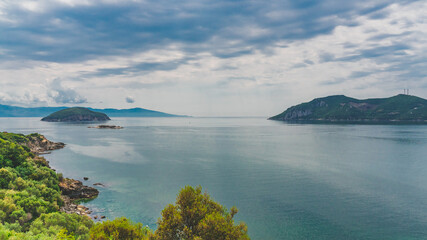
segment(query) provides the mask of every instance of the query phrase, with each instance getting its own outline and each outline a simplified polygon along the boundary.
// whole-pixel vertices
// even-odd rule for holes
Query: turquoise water
[[[227,207],[238,206],[237,220],[247,222],[251,239],[427,239],[427,126],[367,125],[308,125],[289,124],[257,118],[117,118],[108,123],[126,127],[120,130],[86,128],[92,124],[45,123],[34,118],[0,118],[0,130],[25,133],[40,132],[53,141],[61,141],[67,144],[66,148],[45,156],[53,167],[66,176],[78,179],[89,177],[88,185],[97,182],[105,184],[105,188],[99,187],[101,193],[97,199],[86,204],[98,214],[110,218],[125,216],[154,228],[161,211],[167,204],[173,202],[180,188],[186,185],[200,185],[216,200]]]

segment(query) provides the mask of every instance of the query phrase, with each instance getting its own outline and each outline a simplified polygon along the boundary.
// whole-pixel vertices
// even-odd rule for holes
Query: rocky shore
[[[28,141],[23,144],[24,145],[28,147],[31,151],[32,152],[38,155],[43,154],[45,154],[53,150],[60,149],[65,147],[65,144],[61,142],[54,142],[50,141],[43,136],[44,135],[36,134],[32,134],[27,137]]]
[[[66,178],[62,178],[59,184],[62,193],[61,197],[64,202],[64,206],[60,207],[60,211],[68,213],[75,213],[81,215],[88,215],[92,212],[86,207],[76,203],[82,200],[90,200],[96,198],[100,192],[95,188],[86,186],[80,181],[74,179]],[[32,134],[27,137],[28,141],[21,144],[29,148],[33,153],[37,155],[44,154],[48,153],[53,150],[64,148],[66,144],[59,142],[53,142],[46,139],[43,135],[37,134]],[[45,158],[37,156],[35,159],[38,161],[43,162],[43,165],[50,167],[48,163]]]

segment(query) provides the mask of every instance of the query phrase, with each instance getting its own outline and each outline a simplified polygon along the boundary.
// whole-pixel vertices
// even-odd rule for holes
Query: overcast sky
[[[355,1],[339,0],[208,0],[39,0],[35,1],[17,0],[0,0],[0,104],[23,106],[87,106],[101,108],[125,108],[140,107],[172,113],[199,116],[268,116],[278,114],[290,106],[324,96],[342,94],[358,98],[387,97],[401,93],[409,87],[410,93],[427,99],[427,1],[383,0]]]

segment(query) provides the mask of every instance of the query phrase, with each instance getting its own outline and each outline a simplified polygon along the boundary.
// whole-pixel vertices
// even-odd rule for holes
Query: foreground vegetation
[[[162,212],[162,217],[158,222],[158,229],[154,232],[140,223],[134,223],[124,217],[95,224],[89,217],[75,214],[69,214],[58,211],[63,204],[61,197],[61,192],[58,185],[63,177],[51,169],[45,159],[34,154],[24,144],[37,134],[27,135],[7,133],[2,132],[0,136],[0,240],[11,239],[21,240],[52,239],[82,240],[91,239],[103,240],[112,239],[122,240],[127,239],[140,239],[173,240],[183,239],[194,240],[249,239],[246,225],[242,223],[235,225],[233,218],[238,211],[234,207],[228,212],[223,206],[212,200],[208,194],[202,192],[201,187],[185,186],[178,195],[175,205],[170,204]]]

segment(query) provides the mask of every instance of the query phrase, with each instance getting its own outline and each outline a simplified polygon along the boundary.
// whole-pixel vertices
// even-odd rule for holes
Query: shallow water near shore
[[[124,129],[103,129],[87,128],[97,124],[80,124],[40,122],[38,118],[0,118],[1,131],[24,133],[39,132],[52,141],[60,141],[67,144],[65,148],[45,155],[52,167],[66,176],[80,180],[89,185],[99,182],[104,184],[97,199],[84,204],[94,210],[96,215],[104,215],[108,218],[125,216],[154,228],[162,210],[168,203],[173,203],[180,188],[186,185],[200,185],[216,200],[227,207],[236,206],[240,210],[235,219],[247,222],[251,239],[427,239],[427,125],[375,125],[289,124],[257,118],[115,118],[107,124],[124,126]],[[82,177],[90,177],[87,182]]]

